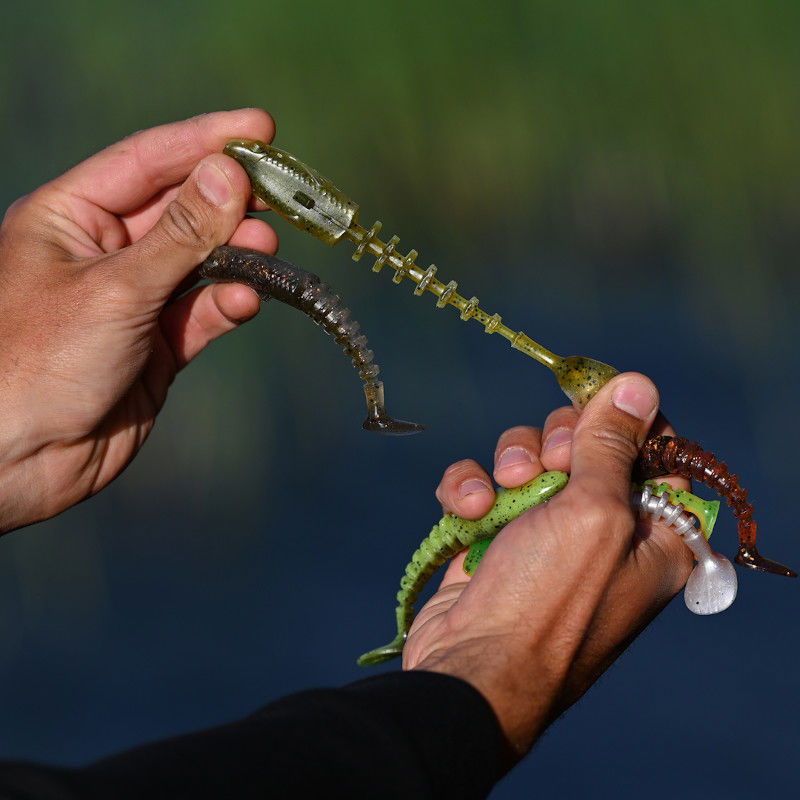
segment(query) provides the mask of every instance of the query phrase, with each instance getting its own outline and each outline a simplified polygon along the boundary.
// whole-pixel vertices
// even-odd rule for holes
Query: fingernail
[[[200,166],[197,175],[197,184],[200,191],[207,200],[213,205],[219,207],[225,206],[232,196],[232,187],[225,173],[213,164],[205,163]]]
[[[532,463],[532,459],[529,452],[525,449],[520,447],[511,447],[504,451],[496,463],[495,471],[519,464],[526,463]]]
[[[544,452],[559,447],[572,441],[572,430],[563,428],[556,430],[550,434],[543,444],[542,452]]]
[[[464,482],[459,488],[459,498],[462,498],[468,495],[483,492],[488,492],[492,489],[486,483],[478,479],[471,479]]]
[[[620,410],[629,414],[638,419],[644,420],[654,412],[658,403],[658,398],[651,383],[639,379],[630,379],[615,389],[612,398],[613,404]]]

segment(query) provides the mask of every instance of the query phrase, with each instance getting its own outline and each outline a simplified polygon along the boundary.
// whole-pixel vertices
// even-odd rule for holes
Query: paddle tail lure
[[[367,430],[396,435],[412,434],[424,429],[421,425],[392,418],[385,409],[383,383],[378,379],[379,367],[373,362],[374,352],[367,347],[367,340],[338,295],[316,275],[271,255],[231,246],[223,246],[215,249],[200,267],[200,276],[214,281],[243,283],[253,289],[262,300],[276,299],[305,313],[333,337],[351,359],[362,380],[367,406],[367,416],[362,426]]]

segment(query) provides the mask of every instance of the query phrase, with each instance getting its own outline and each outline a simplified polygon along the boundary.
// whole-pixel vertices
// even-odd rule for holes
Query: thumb
[[[248,178],[242,167],[231,158],[220,152],[204,158],[194,169],[153,227],[142,237],[119,254],[140,287],[166,299],[192,270],[207,257],[213,248],[228,241],[245,215],[248,202],[252,192]]]
[[[655,385],[643,375],[636,373],[625,373],[614,378],[606,384],[588,404],[582,413],[573,434],[570,483],[579,485],[585,490],[596,496],[611,494],[628,504],[632,466],[658,412],[659,395]]]

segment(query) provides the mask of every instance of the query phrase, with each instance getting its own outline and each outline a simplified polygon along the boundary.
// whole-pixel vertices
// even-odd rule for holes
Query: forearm
[[[470,800],[485,797],[500,774],[502,742],[497,722],[487,702],[470,686],[451,677],[421,672],[390,673],[334,690],[317,690],[286,697],[235,723],[140,747],[74,771],[26,765],[0,765],[0,795],[31,800],[61,800],[65,798],[127,798],[278,797],[311,796],[312,791],[324,796]]]

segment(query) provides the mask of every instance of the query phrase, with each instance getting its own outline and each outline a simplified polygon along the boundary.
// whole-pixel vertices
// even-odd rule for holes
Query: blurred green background
[[[0,31],[0,207],[130,132],[206,111],[250,105],[266,107],[277,120],[276,142],[332,179],[361,205],[362,224],[376,219],[469,296],[560,354],[587,355],[653,376],[675,427],[725,457],[755,500],[764,553],[796,567],[800,560],[794,504],[798,376],[795,254],[800,244],[800,6],[793,2],[479,2],[329,3],[44,2],[2,5]],[[162,418],[140,457],[110,489],[62,517],[0,540],[0,756],[80,763],[131,744],[231,719],[291,690],[358,679],[353,657],[391,634],[394,588],[405,560],[439,514],[432,493],[445,466],[463,456],[490,462],[496,436],[511,424],[538,424],[562,400],[550,373],[458,317],[349,259],[347,245],[332,250],[276,220],[282,256],[320,274],[342,294],[362,324],[383,368],[390,411],[428,425],[426,434],[404,441],[376,439],[360,431],[362,396],[345,360],[309,320],[272,302],[255,321],[210,348],[177,379]],[[797,583],[740,573],[740,598],[731,610],[716,618],[694,619],[678,598],[611,672],[491,796],[626,796],[634,789],[653,798],[776,795],[789,790],[800,736],[787,708],[797,705]],[[728,516],[716,547],[732,556],[736,531]],[[340,573],[352,558],[362,565],[350,581]],[[747,770],[741,766],[742,741],[751,749]]]

